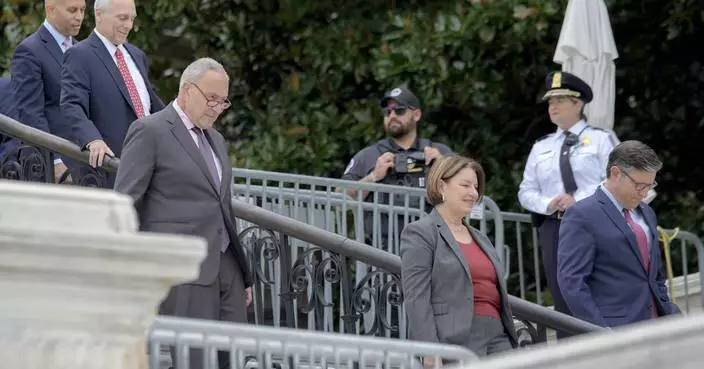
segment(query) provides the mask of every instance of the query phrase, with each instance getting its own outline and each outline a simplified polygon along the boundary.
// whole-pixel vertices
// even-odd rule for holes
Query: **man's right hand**
[[[90,151],[90,165],[95,168],[102,166],[104,157],[106,154],[110,156],[114,157],[114,153],[110,149],[103,140],[97,140],[87,144]]]
[[[562,199],[563,199],[564,193],[563,195],[559,195],[552,199],[550,203],[548,205],[548,211],[560,210],[559,208],[559,204]]]
[[[387,174],[389,169],[394,167],[395,155],[390,152],[386,152],[379,157],[376,162],[376,165],[372,173],[377,181],[379,181],[385,178]]]

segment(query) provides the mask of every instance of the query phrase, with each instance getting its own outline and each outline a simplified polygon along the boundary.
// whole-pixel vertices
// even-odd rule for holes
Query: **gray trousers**
[[[214,320],[243,323],[247,323],[247,308],[245,298],[245,289],[242,274],[238,263],[229,247],[225,252],[221,254],[218,276],[213,284],[207,286],[191,284],[186,284],[174,286],[160,306],[159,313],[163,315],[168,315],[199,319]],[[190,358],[190,364],[189,369],[203,369],[203,349],[191,349],[189,354]],[[219,368],[229,368],[229,355],[225,352],[218,352]],[[175,367],[176,352],[172,347],[171,352],[172,361]]]
[[[508,336],[505,331],[503,323],[499,320],[492,317],[482,316],[475,315],[472,320],[472,324],[470,334],[470,342],[468,348],[480,357],[484,357],[513,349]]]

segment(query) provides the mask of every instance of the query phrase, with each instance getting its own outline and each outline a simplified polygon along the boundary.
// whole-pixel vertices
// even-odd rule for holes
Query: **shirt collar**
[[[48,19],[45,19],[43,25],[48,31],[63,50],[63,44],[66,39],[69,39],[72,44],[72,38],[69,36],[64,35],[57,30],[54,26],[49,23]]]
[[[176,100],[174,100],[172,104],[172,105],[180,118],[182,120],[188,131],[191,131],[195,126],[182,109],[181,109]]]
[[[616,207],[620,214],[624,215],[623,214],[624,207],[619,203],[611,192],[607,189],[605,185],[604,186],[605,181],[599,185],[599,187],[606,195],[611,201],[615,207]]]
[[[124,47],[123,45],[116,46],[104,36],[96,29],[94,29],[94,32],[104,44],[112,58],[117,50],[118,49],[120,49],[123,53],[125,52]]]
[[[389,142],[391,146],[394,150],[400,151],[404,151],[411,150],[420,151],[420,140],[417,136],[416,138],[412,144],[407,150],[398,145],[394,139],[390,138],[389,137]]]
[[[578,135],[583,132],[583,130],[587,127],[587,123],[583,120],[579,120],[578,122],[571,127],[568,131],[576,135]],[[564,131],[563,129],[558,127],[557,130],[558,135],[556,135],[556,136],[561,138]]]

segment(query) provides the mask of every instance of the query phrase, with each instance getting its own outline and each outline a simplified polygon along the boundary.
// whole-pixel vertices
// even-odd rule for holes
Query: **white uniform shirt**
[[[532,212],[548,215],[552,214],[555,210],[548,210],[549,203],[556,197],[565,193],[559,163],[562,145],[566,136],[563,129],[558,128],[556,132],[543,137],[534,144],[527,160],[518,194],[519,201],[523,208]],[[570,156],[570,161],[578,189],[573,195],[576,201],[580,200],[593,194],[598,186],[606,177],[606,168],[610,152],[616,145],[616,139],[612,134],[606,131],[588,126],[586,122],[581,120],[568,130],[578,136],[578,143],[571,147]]]

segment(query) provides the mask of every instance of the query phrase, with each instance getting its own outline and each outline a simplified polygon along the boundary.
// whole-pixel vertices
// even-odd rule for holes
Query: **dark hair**
[[[614,166],[618,167],[626,172],[636,171],[655,172],[659,171],[663,166],[662,162],[658,157],[654,150],[647,145],[637,140],[629,140],[621,143],[612,150],[609,156],[607,166],[607,177],[610,177],[610,169]]]
[[[471,168],[475,173],[477,177],[477,191],[479,196],[477,202],[482,198],[485,190],[485,174],[482,167],[476,160],[458,155],[451,155],[435,161],[428,174],[426,190],[428,202],[434,206],[443,202],[441,190],[441,182],[450,180],[462,170],[466,168]]]

